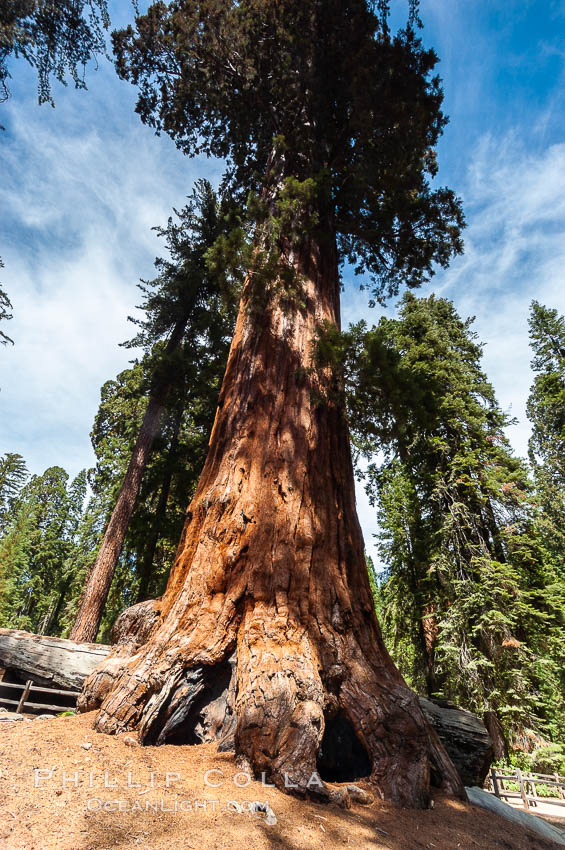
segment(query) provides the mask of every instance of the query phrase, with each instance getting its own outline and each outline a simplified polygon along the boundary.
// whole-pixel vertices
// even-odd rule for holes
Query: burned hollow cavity
[[[322,780],[329,782],[347,782],[369,776],[371,772],[371,761],[364,747],[358,737],[351,723],[343,712],[325,718],[325,728],[317,760],[317,769]]]

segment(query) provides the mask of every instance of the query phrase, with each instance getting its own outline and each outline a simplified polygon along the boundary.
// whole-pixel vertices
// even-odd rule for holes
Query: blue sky
[[[126,319],[138,302],[137,279],[153,276],[152,260],[162,250],[151,227],[165,223],[173,206],[180,207],[196,176],[220,177],[221,168],[216,162],[183,157],[167,137],[155,137],[134,115],[135,89],[119,81],[108,62],[87,75],[88,92],[54,86],[56,108],[38,107],[34,72],[19,62],[13,64],[12,98],[0,107],[0,175],[0,254],[6,265],[0,276],[13,302],[15,317],[7,329],[17,345],[0,351],[0,452],[21,452],[33,473],[57,463],[73,474],[93,462],[89,435],[102,383],[126,366],[132,354],[118,345],[132,333]],[[528,305],[534,297],[565,312],[565,112],[564,108],[565,0],[422,0],[423,39],[438,52],[450,122],[439,147],[440,182],[454,188],[463,198],[467,217],[466,252],[424,289],[453,299],[461,315],[476,315],[476,328],[486,345],[484,363],[503,407],[520,420],[508,433],[518,453],[525,454],[528,435],[525,404],[531,380],[527,330]],[[343,300],[343,321],[378,320],[379,310],[368,310],[366,295],[348,284]],[[375,527],[374,513],[360,490],[359,511],[369,551]],[[125,21],[129,3],[110,3],[115,26]],[[393,2],[393,20],[403,19],[405,0]]]

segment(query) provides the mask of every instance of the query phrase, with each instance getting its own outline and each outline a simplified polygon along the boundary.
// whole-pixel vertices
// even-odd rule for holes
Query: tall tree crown
[[[123,345],[131,348],[143,347],[147,355],[151,353],[155,344],[170,337],[178,323],[189,328],[192,338],[203,334],[226,333],[222,320],[233,305],[238,287],[234,278],[227,279],[225,274],[219,274],[209,261],[210,252],[230,233],[235,215],[234,205],[227,193],[217,196],[208,180],[198,180],[184,207],[169,218],[167,226],[153,228],[165,241],[169,258],[157,258],[154,263],[158,273],[156,278],[138,285],[143,294],[143,301],[138,307],[145,312],[143,319],[129,318],[140,329],[135,337]],[[233,322],[231,316],[228,322],[230,329]],[[213,312],[215,321],[210,320]]]
[[[565,439],[565,317],[559,315],[557,310],[548,308],[535,301],[532,304],[529,324],[531,345],[534,355],[532,362],[532,368],[536,376],[528,402],[528,414],[533,426],[530,442],[530,453],[532,460],[539,458],[547,461],[551,458],[554,462],[555,471],[561,470],[561,483],[565,482],[565,465],[563,461],[563,450]]]
[[[28,474],[25,462],[20,454],[8,452],[5,455],[0,457],[0,532],[3,530],[9,519],[10,510],[17,495],[27,479]]]
[[[565,318],[556,311],[534,301],[531,308],[530,321],[530,339],[534,356],[531,364],[535,377],[528,401],[527,409],[532,428],[529,444],[529,454],[534,470],[539,501],[542,508],[541,521],[542,537],[546,548],[562,577],[565,573],[565,411]]]
[[[119,74],[140,87],[137,109],[143,121],[169,134],[188,155],[202,152],[227,159],[231,178],[242,193],[259,190],[267,178],[281,186],[291,176],[293,193],[310,193],[317,221],[337,233],[341,257],[372,276],[376,295],[395,292],[400,284],[417,285],[432,275],[434,263],[446,264],[453,253],[461,250],[460,231],[463,221],[459,203],[451,191],[429,186],[437,170],[434,148],[447,120],[441,111],[442,93],[438,76],[432,76],[437,59],[434,52],[423,48],[411,25],[393,37],[387,30],[387,4],[372,5],[362,0],[284,0],[274,3],[263,0],[203,0],[199,2],[155,2],[133,27],[113,34]]]

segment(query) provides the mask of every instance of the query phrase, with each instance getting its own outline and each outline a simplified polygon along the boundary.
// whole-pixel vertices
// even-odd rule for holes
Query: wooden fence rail
[[[32,679],[27,680],[25,684],[21,683],[3,681],[3,671],[0,667],[0,706],[11,707],[16,706],[15,713],[22,713],[26,711],[60,712],[72,710],[76,707],[76,699],[78,695],[78,691],[58,689],[37,685]]]
[[[538,800],[557,805],[565,805],[565,778],[556,774],[524,773],[519,769],[499,770],[492,768],[490,774],[494,792],[496,796],[502,799],[521,798],[524,807],[527,811],[532,806],[537,806]],[[556,788],[557,797],[551,796],[540,797],[536,788],[541,785]],[[506,784],[511,782],[518,785],[519,791],[507,789]]]

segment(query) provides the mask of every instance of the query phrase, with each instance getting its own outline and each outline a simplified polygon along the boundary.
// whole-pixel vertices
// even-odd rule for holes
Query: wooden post
[[[18,714],[23,712],[24,705],[29,695],[33,681],[34,680],[27,680],[26,684],[21,697],[16,711]]]
[[[564,795],[562,790],[560,777],[558,773],[554,773],[554,778],[557,784],[557,791],[560,798],[561,799],[563,799]]]
[[[490,772],[493,785],[494,792],[497,798],[500,798],[500,794],[498,782],[498,779],[496,775],[496,770],[495,768],[491,768]]]
[[[6,672],[6,670],[5,668],[0,666],[0,681],[1,683],[3,679]]]
[[[516,776],[519,783],[520,793],[524,807],[528,811],[530,807],[528,799],[525,788],[525,784],[523,778],[521,770],[517,768],[516,772]]]

